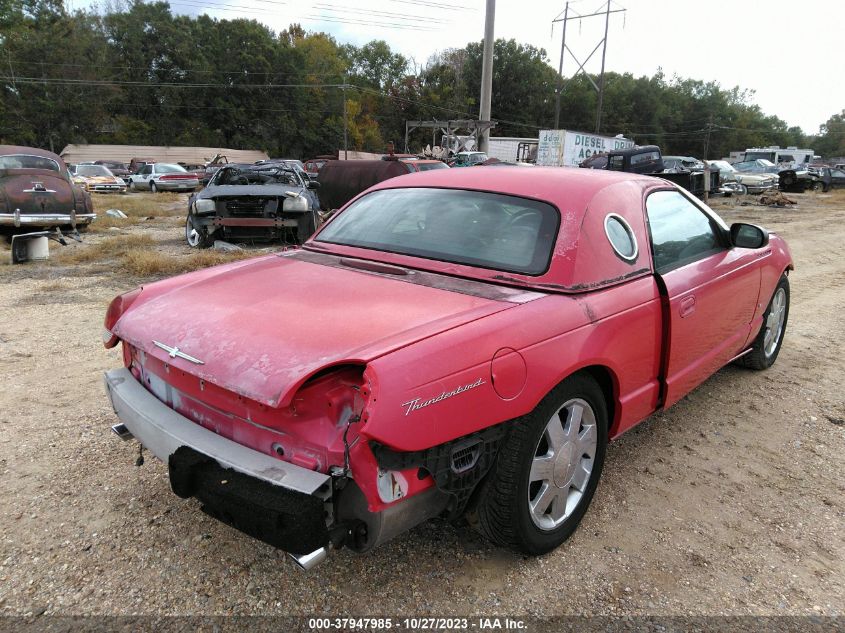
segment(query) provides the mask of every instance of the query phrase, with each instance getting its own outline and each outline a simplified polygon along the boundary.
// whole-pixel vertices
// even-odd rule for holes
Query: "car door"
[[[138,174],[134,180],[141,188],[149,188],[150,178],[152,170],[152,166],[150,164],[146,164],[141,167]]]
[[[659,190],[650,194],[645,202],[655,271],[662,286],[666,330],[663,369],[665,388],[664,406],[671,405],[742,351],[749,340],[751,323],[757,305],[761,278],[761,261],[767,249],[730,248],[727,227],[713,214],[677,190]]]

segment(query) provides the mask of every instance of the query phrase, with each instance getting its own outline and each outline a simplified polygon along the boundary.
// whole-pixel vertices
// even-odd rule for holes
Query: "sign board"
[[[541,130],[539,136],[539,142],[536,165],[541,166],[563,166],[576,167],[584,160],[595,154],[633,147],[635,142],[624,138],[602,136],[586,133],[563,130]]]

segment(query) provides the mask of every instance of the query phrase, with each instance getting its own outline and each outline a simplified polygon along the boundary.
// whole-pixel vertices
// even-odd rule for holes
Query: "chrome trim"
[[[127,368],[118,368],[104,373],[105,388],[118,418],[140,443],[166,464],[170,455],[181,446],[187,446],[215,460],[222,466],[281,487],[326,499],[331,497],[331,476],[292,464],[229,440],[195,423],[164,404],[138,382]]]
[[[50,226],[58,226],[76,223],[79,224],[86,224],[91,222],[96,219],[97,215],[93,213],[89,214],[65,214],[59,213],[51,214],[47,213],[33,214],[25,214],[16,209],[15,213],[0,213],[0,226],[12,226],[19,227],[23,225]]]
[[[199,365],[203,365],[204,361],[201,360],[180,351],[178,347],[171,347],[165,344],[155,340],[152,340],[153,344],[169,353],[170,358],[174,358],[178,357]]]
[[[605,217],[604,224],[604,228],[606,236],[612,248],[617,255],[625,261],[631,263],[635,262],[638,256],[638,243],[635,235],[631,227],[625,218],[618,214],[614,213],[610,213]],[[614,244],[610,236],[608,229],[608,220],[615,219],[622,225],[629,237],[635,250],[631,256],[626,256],[619,251]]]

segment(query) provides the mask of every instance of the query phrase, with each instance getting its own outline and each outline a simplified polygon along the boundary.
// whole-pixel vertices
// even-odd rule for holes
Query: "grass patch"
[[[95,243],[60,251],[55,258],[56,263],[61,265],[84,264],[113,264],[103,269],[115,274],[121,274],[139,277],[166,276],[173,275],[256,256],[258,254],[247,250],[228,253],[224,253],[211,250],[192,251],[185,255],[174,256],[165,254],[157,250],[155,241],[146,234],[109,237]]]
[[[161,217],[184,216],[187,212],[188,195],[184,194],[165,192],[155,194],[142,192],[141,193],[119,194],[97,194],[92,196],[95,211],[99,216],[92,226],[99,224],[103,220],[114,220],[104,214],[107,209],[119,209],[131,218]]]

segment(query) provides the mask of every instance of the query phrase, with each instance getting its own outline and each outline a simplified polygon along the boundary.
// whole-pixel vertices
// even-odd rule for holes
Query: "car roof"
[[[501,166],[478,166],[471,169],[433,170],[398,176],[376,184],[361,196],[374,191],[417,187],[474,190],[527,198],[550,203],[558,209],[561,219],[554,247],[554,256],[548,270],[539,276],[513,274],[505,275],[495,272],[449,266],[456,273],[497,282],[505,282],[564,292],[583,292],[615,284],[650,272],[651,264],[646,246],[648,240],[643,209],[643,198],[650,189],[678,189],[672,183],[653,177],[625,172],[558,167],[536,167],[532,169]],[[613,253],[605,232],[605,221],[609,214],[620,215],[629,224],[641,246],[635,261],[624,261]],[[403,258],[380,254],[381,259],[401,264]]]
[[[17,154],[35,156],[46,158],[56,161],[60,167],[66,167],[65,163],[61,157],[54,153],[46,150],[26,146],[4,145],[0,145],[0,155],[8,155]]]

